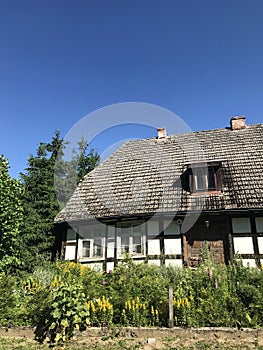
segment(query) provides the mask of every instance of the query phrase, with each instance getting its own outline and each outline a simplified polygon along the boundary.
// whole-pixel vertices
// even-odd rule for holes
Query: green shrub
[[[85,329],[88,322],[87,319],[89,315],[85,294],[83,291],[83,286],[78,284],[62,284],[58,289],[51,291],[52,295],[52,300],[51,304],[47,306],[43,313],[43,317],[37,327],[36,332],[36,339],[42,342],[44,340],[48,337],[51,343],[63,342],[72,338],[75,330]]]
[[[263,327],[263,270],[244,267],[238,262],[228,266],[214,265],[207,254],[203,254],[203,259],[200,267],[196,269],[161,266],[152,266],[144,263],[138,264],[127,257],[110,273],[92,270],[89,266],[84,266],[78,263],[68,262],[60,262],[36,267],[32,274],[26,275],[20,280],[4,274],[0,275],[0,324],[7,327],[10,322],[14,325],[26,325],[37,326],[36,333],[36,338],[42,342],[47,336],[51,342],[63,341],[71,338],[76,330],[92,326],[168,326],[168,292],[169,286],[173,287],[174,322],[176,326],[196,327],[205,326]]]
[[[15,278],[4,273],[0,274],[0,311],[1,309],[0,316],[0,326],[9,326],[17,324],[16,319],[16,306],[18,302],[19,297],[17,291],[16,282]]]

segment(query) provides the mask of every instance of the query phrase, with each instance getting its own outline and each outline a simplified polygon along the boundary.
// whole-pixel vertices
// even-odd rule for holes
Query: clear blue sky
[[[257,0],[179,0],[129,0],[0,0],[0,114],[1,122],[0,153],[9,159],[11,168],[10,175],[15,176],[26,167],[28,155],[35,152],[38,142],[49,142],[58,128],[64,136],[78,120],[90,112],[110,104],[133,101],[152,103],[171,110],[182,118],[192,130],[212,129],[228,126],[230,117],[234,115],[246,115],[249,124],[262,122],[263,108],[263,0]],[[105,145],[101,143],[97,147],[101,153]]]

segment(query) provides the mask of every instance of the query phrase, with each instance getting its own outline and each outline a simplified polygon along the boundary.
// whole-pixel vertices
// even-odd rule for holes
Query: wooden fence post
[[[173,304],[173,287],[171,286],[169,286],[169,327],[172,328],[174,327],[174,321]]]

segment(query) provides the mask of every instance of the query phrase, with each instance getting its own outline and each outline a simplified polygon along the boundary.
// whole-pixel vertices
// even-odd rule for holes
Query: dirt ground
[[[230,350],[250,350],[254,349],[263,350],[263,330],[259,329],[241,329],[205,328],[193,329],[175,328],[171,329],[145,328],[119,328],[107,329],[91,328],[76,335],[73,340],[66,344],[55,348],[61,350],[158,350],[203,350],[207,349]],[[48,349],[48,344],[41,346],[33,340],[34,333],[32,329],[24,329],[19,328],[10,330],[0,329],[0,336],[6,339],[10,339],[8,344],[3,347],[0,346],[0,350],[5,349],[9,350],[14,349]],[[19,346],[17,341],[15,346],[7,345],[12,343],[12,339],[21,339]]]
[[[123,349],[128,348],[142,350],[154,350],[161,349],[165,350],[188,349],[198,349],[202,350],[207,349],[258,349],[263,350],[263,330],[248,329],[244,330],[226,329],[178,329],[166,330],[142,329],[134,330],[126,330],[127,335],[123,338],[123,334],[107,335],[100,337],[77,337],[76,342],[80,345],[84,343],[87,347],[87,349],[91,349],[92,344],[96,343],[102,346],[107,350],[111,343],[113,345],[116,341],[120,344],[123,342]]]

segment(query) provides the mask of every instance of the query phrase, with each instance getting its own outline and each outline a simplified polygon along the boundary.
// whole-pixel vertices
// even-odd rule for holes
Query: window
[[[142,240],[140,236],[136,236],[138,237],[132,237],[132,254],[141,254],[142,252]]]
[[[118,256],[121,257],[124,253],[128,253],[132,256],[141,256],[145,254],[145,237],[143,234],[143,229],[141,228],[145,227],[141,224],[135,223],[124,223],[119,226],[118,231],[118,237],[117,241],[118,245]]]
[[[200,192],[222,191],[221,168],[221,164],[207,164],[203,165],[199,164],[190,167],[189,170],[189,191],[193,193]]]
[[[76,233],[73,229],[69,228],[67,231],[67,242],[72,241],[76,241]]]
[[[90,247],[91,243],[90,241],[83,241],[82,244],[82,257],[91,257]]]
[[[93,256],[100,257],[102,257],[103,253],[102,255],[102,239],[100,238],[94,238],[93,252]]]
[[[234,235],[236,232],[237,234],[242,233],[251,233],[251,229],[250,218],[232,218],[232,227]]]
[[[104,228],[101,226],[91,225],[89,226],[84,226],[80,228],[80,243],[79,243],[81,248],[79,251],[80,255],[79,258],[93,258],[93,259],[97,258],[101,259],[104,255],[105,233]]]
[[[130,246],[129,239],[129,235],[128,237],[124,236],[122,236],[121,239],[121,252],[124,253],[128,253],[129,251],[129,244]]]
[[[180,235],[180,227],[177,221],[166,221],[165,219],[164,224],[164,234],[167,235]]]

